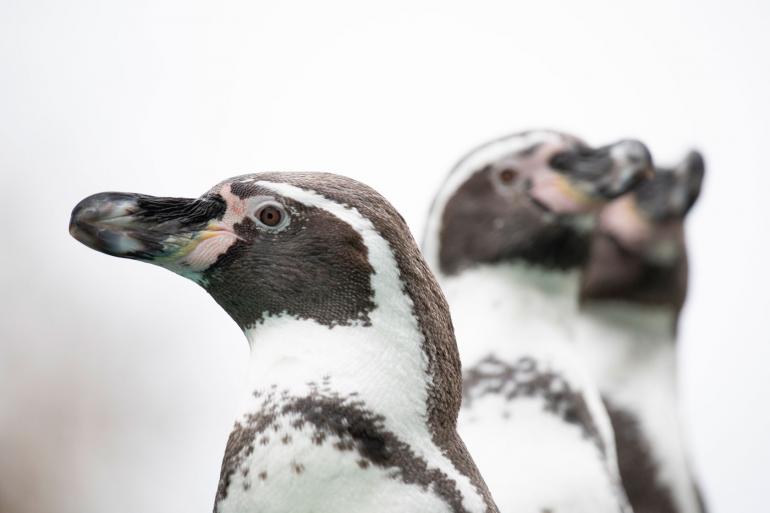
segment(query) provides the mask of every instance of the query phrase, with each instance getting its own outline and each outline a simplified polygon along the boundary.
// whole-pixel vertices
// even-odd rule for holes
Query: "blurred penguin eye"
[[[503,184],[508,185],[512,184],[516,179],[518,175],[518,171],[514,169],[510,168],[506,168],[499,172],[499,179]]]
[[[272,205],[267,205],[260,208],[256,213],[256,217],[263,225],[270,227],[275,227],[283,221],[284,217],[284,213],[278,206]]]

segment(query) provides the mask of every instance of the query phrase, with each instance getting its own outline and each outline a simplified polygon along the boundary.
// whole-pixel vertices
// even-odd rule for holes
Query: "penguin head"
[[[491,142],[473,151],[455,167],[434,202],[428,236],[434,238],[434,257],[443,273],[452,274],[472,265],[520,259],[535,264],[565,268],[574,266],[577,260],[584,258],[585,238],[582,234],[599,208],[609,200],[627,192],[652,172],[652,160],[644,144],[634,140],[624,140],[601,147],[591,147],[574,136],[552,131],[538,131],[518,134]]]
[[[237,177],[220,183],[199,198],[165,198],[125,193],[100,193],[82,200],[73,211],[69,230],[75,238],[92,249],[115,256],[143,261],[161,266],[193,280],[205,288],[243,329],[252,326],[268,316],[286,314],[299,318],[311,318],[329,326],[365,322],[373,306],[370,255],[362,237],[360,229],[319,205],[325,201],[344,212],[348,205],[369,201],[383,223],[404,223],[395,210],[373,190],[355,181],[334,175],[318,173],[264,173]],[[309,188],[315,185],[324,186],[337,201],[327,200]]]
[[[698,151],[690,151],[680,163],[673,167],[658,167],[653,178],[642,183],[633,191],[610,203],[603,209],[599,217],[598,235],[611,238],[624,251],[637,254],[642,258],[664,265],[679,258],[684,250],[684,240],[682,234],[683,221],[699,197],[705,170],[704,159]]]
[[[692,151],[675,167],[658,167],[653,178],[641,184],[633,191],[611,202],[601,211],[591,247],[591,257],[584,272],[581,295],[584,300],[611,299],[623,299],[652,304],[666,304],[680,309],[686,296],[687,280],[687,259],[684,232],[684,221],[699,196],[705,171],[704,159],[699,152]]]
[[[314,322],[331,329],[346,326],[367,331],[360,333],[362,342],[377,340],[366,336],[376,330],[397,334],[392,341],[411,351],[409,344],[415,344],[423,356],[413,359],[428,375],[428,417],[437,430],[453,429],[461,397],[461,370],[448,305],[400,213],[376,191],[350,178],[327,173],[289,173],[273,172],[245,175],[225,180],[198,198],[159,198],[140,194],[100,193],[82,200],[71,213],[70,232],[78,241],[100,252],[159,265],[191,279],[203,286],[253,341],[257,326],[269,322]]]

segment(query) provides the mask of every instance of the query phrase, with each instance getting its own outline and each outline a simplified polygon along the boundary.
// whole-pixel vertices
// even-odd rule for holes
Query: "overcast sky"
[[[714,513],[765,510],[770,459],[768,286],[770,282],[768,137],[770,133],[770,4],[762,1],[649,1],[415,2],[258,2],[142,1],[122,2],[7,0],[0,3],[0,217],[3,221],[0,282],[0,510],[12,512],[210,512],[225,441],[241,396],[248,347],[237,327],[199,287],[161,269],[97,254],[72,240],[66,231],[71,208],[87,194],[108,190],[195,197],[228,176],[261,170],[325,170],[352,176],[377,188],[400,210],[419,237],[431,196],[454,161],[473,145],[512,131],[540,127],[568,130],[598,145],[626,136],[644,139],[661,165],[675,162],[691,147],[702,149],[708,163],[705,189],[688,225],[693,270],[680,347],[683,407],[693,458]]]

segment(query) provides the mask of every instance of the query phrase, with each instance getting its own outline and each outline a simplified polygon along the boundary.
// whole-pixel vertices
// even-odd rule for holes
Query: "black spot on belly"
[[[417,485],[424,490],[433,492],[447,504],[454,513],[466,513],[462,500],[462,495],[455,482],[440,469],[431,467],[426,460],[416,454],[410,446],[385,427],[385,417],[369,410],[362,401],[312,387],[309,396],[282,398],[271,392],[263,392],[255,396],[266,398],[258,412],[247,415],[243,421],[236,423],[227,443],[214,510],[216,512],[219,505],[228,496],[228,489],[237,470],[255,450],[255,444],[261,443],[264,433],[268,432],[286,416],[300,418],[294,425],[299,429],[310,429],[312,442],[319,446],[331,442],[336,449],[342,451],[354,451],[358,453],[357,465],[362,469],[374,466],[392,471],[390,476],[407,484]],[[306,465],[292,459],[289,465],[290,471],[298,475],[306,471]],[[258,474],[259,480],[265,480],[268,476],[263,472]]]
[[[615,406],[605,398],[604,401],[612,423],[617,447],[618,461],[622,481],[634,513],[680,513],[676,507],[669,487],[660,483],[658,466],[653,459],[648,440],[644,435],[635,416],[626,410]],[[702,503],[700,512],[705,513]]]
[[[604,456],[606,448],[593,418],[581,392],[574,390],[568,381],[556,372],[539,368],[538,363],[531,357],[522,357],[511,365],[492,355],[490,355],[465,371],[463,385],[463,407],[470,407],[475,399],[488,394],[497,394],[509,401],[522,397],[537,397],[542,399],[545,410],[560,417],[565,421],[580,427],[585,437],[591,440]],[[508,412],[503,409],[503,417]]]

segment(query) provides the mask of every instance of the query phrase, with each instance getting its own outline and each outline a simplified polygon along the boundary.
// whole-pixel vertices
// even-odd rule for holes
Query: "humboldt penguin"
[[[640,141],[626,140],[596,148],[571,135],[545,130],[521,133],[494,140],[471,151],[452,170],[436,196],[428,219],[424,250],[449,300],[463,366],[463,401],[458,428],[503,513],[613,513],[628,511],[627,499],[621,487],[610,423],[598,392],[576,355],[572,328],[577,314],[580,269],[586,260],[597,210],[607,201],[628,191],[652,171],[650,154]]]
[[[447,303],[401,216],[381,195],[359,182],[329,173],[275,173],[248,174],[224,181],[197,199],[167,198],[125,193],[100,193],[82,200],[72,212],[70,232],[76,239],[99,252],[160,265],[200,284],[243,330],[251,348],[247,394],[226,446],[214,511],[220,513],[337,513],[341,512],[392,513],[412,512],[493,513],[498,511],[455,428],[462,392],[459,360]]]
[[[704,160],[698,152],[691,152],[676,166],[657,169],[655,178],[606,206],[600,215],[581,289],[582,314],[578,332],[581,352],[606,404],[614,429],[622,479],[635,513],[704,513],[704,505],[688,462],[686,444],[682,437],[677,396],[676,344],[678,319],[687,293],[687,257],[683,221],[699,196],[705,169]]]

